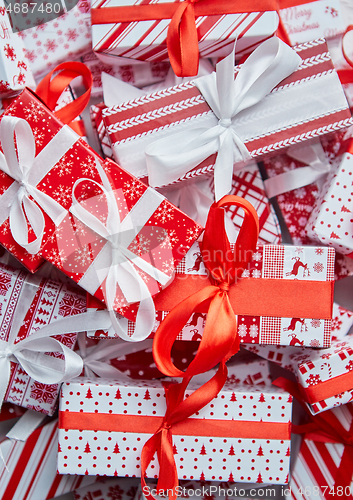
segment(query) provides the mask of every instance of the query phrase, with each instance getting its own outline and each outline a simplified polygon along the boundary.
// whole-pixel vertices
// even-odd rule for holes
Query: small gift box
[[[78,178],[86,178],[101,182],[96,166],[101,160],[91,148],[68,126],[63,124],[29,90],[24,90],[21,95],[8,106],[1,118],[0,136],[3,153],[1,157],[1,194],[0,198],[1,214],[1,243],[33,273],[44,260],[39,256],[42,247],[60,222],[64,218],[72,204],[72,188]],[[15,151],[15,139],[18,155]],[[25,159],[25,168],[21,163]]]
[[[255,159],[335,130],[349,126],[352,122],[350,111],[340,83],[335,73],[324,39],[297,46],[294,51],[275,37],[265,42],[253,52],[243,65],[237,67],[235,80],[232,54],[218,64],[216,73],[106,109],[103,114],[115,158],[121,166],[140,178],[148,176],[150,186],[159,187],[214,171],[216,196],[217,200],[230,191],[234,165],[238,169]],[[254,70],[259,66],[264,69],[259,76]],[[316,64],[307,64],[312,57]],[[261,86],[261,93],[254,90]]]
[[[316,241],[332,246],[339,252],[352,258],[353,256],[353,245],[352,216],[351,204],[352,198],[351,186],[352,184],[351,177],[353,173],[353,141],[351,141],[347,151],[342,157],[337,159],[335,167],[328,177],[317,199],[306,226],[306,230],[309,237]]]
[[[7,98],[15,94],[27,87],[35,88],[35,82],[31,71],[25,58],[25,48],[23,43],[18,34],[13,32],[11,23],[3,1],[0,1],[0,29],[1,33],[0,42],[0,98]]]
[[[74,491],[74,500],[104,500],[108,499],[113,500],[134,500],[138,489],[139,483],[138,479],[134,478],[128,478],[124,477],[114,478],[100,477],[95,483],[85,486]]]
[[[238,57],[275,33],[278,23],[275,2],[263,2],[263,11],[259,13],[259,6],[252,6],[248,3],[241,5],[235,2],[226,1],[193,3],[185,2],[181,5],[175,1],[165,2],[158,0],[152,5],[135,4],[130,0],[123,1],[111,0],[103,4],[96,1],[92,2],[92,42],[94,51],[101,57],[121,57],[143,61],[162,61],[169,58],[177,76],[195,76],[197,72],[199,54],[203,57],[218,56],[222,57],[228,54],[229,45],[238,38]]]
[[[68,366],[73,363],[78,374],[82,368],[82,361],[77,355],[71,352],[76,341],[77,331],[81,329],[76,318],[70,326],[68,317],[80,315],[86,311],[85,297],[79,290],[51,280],[35,277],[25,272],[0,263],[0,292],[1,352],[9,352],[2,359],[2,380],[0,392],[3,400],[30,409],[51,415],[55,412],[59,386],[54,380],[55,376],[58,382],[73,369]],[[48,356],[43,354],[41,344],[47,346]],[[82,328],[88,328],[87,324],[81,319]],[[40,351],[36,360],[32,351]],[[54,339],[46,339],[50,335],[55,335]]]
[[[288,480],[290,449],[291,396],[283,390],[234,385],[222,390],[215,399],[190,418],[173,424],[168,432],[173,434],[173,451],[180,479],[224,480],[248,482],[272,482],[285,485]],[[60,412],[58,468],[59,473],[111,475],[127,475],[134,478],[143,475],[141,456],[142,447],[149,437],[160,428],[166,409],[164,391],[169,389],[158,382],[132,383],[124,384],[101,379],[97,382],[89,379],[77,379],[63,386]],[[148,477],[158,477],[158,465],[155,457],[146,471]]]
[[[343,33],[346,27],[346,22],[341,5],[340,0],[330,0],[327,2],[316,1],[310,2],[304,2],[289,0],[281,0],[279,12],[283,27],[292,45],[307,42],[319,38],[324,38],[328,39],[339,35]]]
[[[318,313],[317,303],[313,304],[310,313],[304,304],[308,305],[311,293],[307,297],[302,304],[295,302],[292,295],[290,301],[293,305],[291,315],[282,312],[281,307],[286,301],[281,293],[281,299],[270,299],[273,314],[260,303],[264,304],[264,295],[273,293],[262,291],[257,302],[253,291],[252,313],[249,304],[242,306],[239,300],[234,299],[233,309],[237,315],[237,333],[242,344],[270,344],[327,347],[331,345],[332,303],[331,291],[327,296],[326,307],[326,319]],[[320,287],[333,287],[333,277],[334,255],[329,248],[317,247],[298,247],[274,245],[258,246],[242,276],[244,285],[249,279],[249,286],[258,284],[262,286],[261,279],[266,287],[267,279],[276,280],[276,287],[291,285],[297,298],[301,294],[297,292],[302,283],[314,283],[318,289],[317,293],[321,295]],[[155,299],[157,313],[154,333],[171,310],[193,291],[201,287],[201,283],[208,282],[207,271],[202,259],[199,243],[195,243],[177,268],[174,282]],[[178,335],[179,340],[201,340],[207,317],[206,309],[200,306],[193,313]],[[241,309],[248,309],[248,314],[242,314]],[[128,327],[133,331],[134,325],[131,321]],[[234,284],[234,293],[238,285]],[[233,304],[232,297],[229,302]]]
[[[75,6],[61,16],[35,27],[19,31],[19,35],[23,40],[25,47],[26,59],[37,81],[40,79],[57,65],[65,61],[77,59],[92,50],[90,14],[90,7],[87,0],[79,0]]]
[[[6,439],[0,444],[4,462],[0,466],[0,492],[1,498],[8,500],[47,500],[57,497],[95,482],[95,477],[85,475],[81,476],[58,475],[56,469],[57,445],[57,419],[35,430],[26,441],[22,441]]]
[[[102,185],[83,179],[77,182],[74,192],[75,202],[70,209],[74,217],[70,215],[64,218],[58,229],[42,250],[42,255],[91,294],[106,304],[109,311],[115,311],[137,322],[134,339],[142,340],[148,336],[153,328],[155,312],[151,296],[155,295],[171,280],[175,268],[203,229],[153,189],[148,187],[113,162],[107,160],[100,170]],[[127,332],[123,333],[113,312],[112,320],[117,332],[126,339],[130,337]],[[86,199],[82,202],[77,202],[81,195]],[[86,193],[90,187],[94,196]]]

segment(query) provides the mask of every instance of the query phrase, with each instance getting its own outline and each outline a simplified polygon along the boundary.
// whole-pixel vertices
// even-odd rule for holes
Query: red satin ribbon
[[[337,394],[353,389],[353,374],[352,370],[347,372],[328,380],[320,382],[316,385],[314,385],[307,387],[301,387],[302,396],[309,404],[315,403],[336,395]]]
[[[83,124],[79,121],[73,121],[79,116],[89,103],[93,80],[91,72],[87,66],[79,62],[66,62],[57,66],[41,80],[36,89],[36,95],[43,101],[59,120],[68,125],[80,135],[84,135],[84,129]],[[54,112],[59,98],[70,82],[78,76],[81,76],[86,90],[82,95],[59,110]]]
[[[247,0],[184,0],[186,1],[155,4],[97,8],[91,10],[91,19],[92,25],[97,24],[126,23],[147,20],[171,19],[168,29],[167,38],[167,45],[170,61],[176,76],[197,76],[199,58],[198,39],[195,18],[205,16],[268,11],[277,11],[277,0],[252,0],[250,4]]]
[[[316,441],[333,442],[345,444],[344,450],[335,480],[333,491],[337,491],[337,486],[342,486],[345,493],[345,486],[350,490],[353,473],[353,418],[349,431],[345,429],[333,412],[329,410],[317,415],[313,416],[308,409],[303,400],[300,388],[296,383],[288,380],[281,376],[273,382],[274,385],[285,390],[294,396],[304,409],[310,418],[310,423],[302,425],[292,425],[292,432],[300,434],[304,434],[304,438]],[[350,493],[347,497],[345,494],[340,498],[351,498]]]
[[[343,35],[342,40],[342,52],[345,59],[352,69],[345,69],[337,70],[337,73],[340,79],[341,83],[342,84],[346,84],[353,83],[353,62],[348,56],[344,48],[344,41],[345,35],[349,32],[353,30],[353,25],[349,25]]]

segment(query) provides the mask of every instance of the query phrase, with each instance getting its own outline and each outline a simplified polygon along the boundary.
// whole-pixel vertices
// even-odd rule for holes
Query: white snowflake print
[[[175,230],[173,229],[172,229],[168,231],[168,239],[171,245],[172,246],[176,246],[178,244],[179,240],[178,236],[177,235]]]
[[[38,103],[34,102],[30,102],[28,106],[24,107],[23,110],[25,116],[27,120],[35,122],[37,122],[42,119],[45,113],[41,106]]]
[[[305,217],[299,217],[297,223],[298,221],[298,225],[302,227],[306,226],[307,222],[307,218]]]
[[[90,155],[86,157],[84,162],[81,162],[80,167],[83,175],[88,176],[89,176],[92,174],[92,170],[94,171],[96,168],[96,161],[94,157]]]
[[[55,166],[52,172],[60,177],[68,175],[70,175],[73,167],[74,163],[72,160],[66,159],[64,156]]]
[[[302,199],[305,198],[306,194],[306,190],[303,186],[302,188],[297,188],[299,189],[294,190],[294,194],[296,198]]]
[[[132,180],[124,183],[123,190],[125,197],[130,199],[132,200],[136,198],[138,199],[142,196],[144,189],[142,184],[136,180]]]
[[[319,328],[321,325],[321,321],[318,319],[312,319],[310,323],[313,328]]]
[[[79,236],[84,236],[87,232],[87,228],[80,220],[76,219],[75,220],[75,234]],[[60,225],[59,228],[61,227]]]
[[[286,198],[282,195],[279,195],[277,198],[277,199],[279,202],[283,202],[285,199]]]
[[[247,326],[243,324],[241,324],[240,326],[239,324],[238,331],[238,335],[241,337],[245,337],[247,333]]]
[[[187,229],[187,233],[186,240],[188,243],[194,242],[198,237],[199,231],[199,229],[195,227],[196,228],[191,228]]]
[[[242,278],[246,278],[250,277],[250,271],[247,269],[245,269],[242,274],[241,276]]]
[[[85,266],[90,265],[93,260],[93,259],[90,247],[87,244],[76,250],[74,260],[83,266]]]
[[[7,219],[1,226],[2,235],[3,234],[7,234],[10,230],[10,226],[9,219]]]
[[[289,225],[290,224],[292,220],[291,219],[291,215],[290,213],[287,213],[283,214],[284,219],[287,225]]]
[[[143,271],[137,267],[135,268],[137,272],[142,279],[146,284],[148,283],[150,279],[148,275]]]
[[[255,278],[261,278],[261,271],[257,270],[259,269],[254,269],[252,272],[252,277]]]
[[[319,262],[320,263],[315,263],[313,266],[314,271],[318,273],[320,273],[324,270],[324,266],[323,264]]]
[[[310,342],[310,346],[313,347],[319,347],[320,345],[320,344],[319,340],[315,339],[312,339]]]
[[[261,261],[262,259],[262,254],[259,252],[255,252],[253,255],[253,260],[257,262]]]
[[[45,135],[41,130],[37,128],[33,128],[32,130],[36,145],[39,146],[41,146],[45,137]]]
[[[136,237],[129,246],[129,250],[130,250],[137,255],[141,256],[142,255],[148,252],[151,248],[151,240],[142,234],[140,234],[136,236]]]
[[[6,44],[4,47],[4,51],[6,58],[12,60],[10,61],[15,61],[16,57],[15,49],[10,44]]]
[[[164,224],[169,221],[173,220],[174,216],[174,208],[165,201],[163,201],[154,214],[156,218],[156,219],[160,220],[161,223]],[[193,238],[191,235],[189,235],[190,239],[191,242]],[[192,229],[187,230],[192,232]]]
[[[170,241],[168,233],[167,232],[165,238],[160,240],[161,242],[160,248],[161,247],[163,249],[168,249],[168,250],[172,249],[171,241]]]
[[[54,266],[60,269],[63,267],[63,263],[65,256],[65,254],[63,250],[59,250],[53,249],[46,255],[47,260],[51,262]]]
[[[258,326],[256,325],[250,325],[249,330],[249,334],[251,338],[254,338],[258,336]]]
[[[120,295],[115,297],[113,305],[114,310],[117,311],[127,306],[128,304],[128,303],[123,295]]]
[[[163,261],[162,267],[162,271],[169,276],[172,274],[175,268],[174,262],[173,259],[171,259],[164,262]]]
[[[72,189],[69,188],[71,187],[66,187],[63,185],[59,185],[57,190],[53,191],[53,198],[60,204],[65,205],[71,202],[72,198]]]
[[[315,250],[315,254],[318,255],[322,255],[324,253],[324,249],[322,248],[316,248]]]

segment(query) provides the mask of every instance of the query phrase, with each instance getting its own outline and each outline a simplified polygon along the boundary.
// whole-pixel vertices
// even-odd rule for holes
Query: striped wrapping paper
[[[56,469],[56,460],[58,445],[57,420],[50,422],[33,432],[26,442],[7,439],[1,443],[1,450],[8,468],[9,473],[2,462],[0,466],[0,498],[4,500],[43,500],[50,499],[92,483],[96,480],[95,476],[58,475]]]
[[[223,56],[229,54],[229,47],[237,38],[237,52],[239,57],[245,52],[253,49],[260,43],[275,33],[278,25],[278,16],[276,12],[256,12],[196,17],[196,25],[198,34],[200,57]],[[103,61],[118,57],[152,62],[166,60],[168,56],[166,45],[167,30],[170,23],[170,19],[124,23],[98,24],[92,25],[92,45],[94,50]],[[97,8],[102,9],[114,6],[163,3],[165,0],[108,0],[93,0],[92,9]]]
[[[340,464],[344,449],[344,445],[339,443],[331,443],[317,442],[305,439],[302,442],[299,454],[296,459],[289,486],[289,495],[286,497],[295,500],[329,500],[337,498],[353,498],[353,481],[350,487],[346,487],[346,495],[339,494],[338,485],[335,485],[335,478]],[[353,416],[353,405],[349,404],[339,408],[332,410],[345,429],[349,431]]]
[[[353,121],[340,83],[335,72],[325,41],[321,39],[294,47],[303,62],[296,71],[277,86],[259,103],[233,118],[232,122],[237,128],[237,133],[248,149],[252,158],[257,160],[267,154],[273,154],[288,147],[333,131],[348,127]],[[197,129],[201,127],[211,128],[217,123],[214,115],[193,82],[188,82],[108,108],[103,111],[104,120],[111,143],[115,160],[124,168],[136,176],[142,178],[147,176],[145,150],[147,146],[162,138],[170,137],[171,142],[178,132]],[[214,154],[174,182],[189,180],[198,176],[213,172],[215,159]]]

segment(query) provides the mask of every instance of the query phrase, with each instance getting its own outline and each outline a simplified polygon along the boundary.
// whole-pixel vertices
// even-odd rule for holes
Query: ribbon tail
[[[0,358],[0,371],[1,375],[0,380],[0,411],[4,401],[7,389],[8,384],[10,379],[10,363],[9,359],[4,357],[5,358]]]
[[[147,485],[145,479],[146,475],[146,471],[152,460],[160,445],[161,439],[160,432],[158,432],[152,436],[147,440],[142,449],[141,454],[141,485],[143,493],[147,500],[155,500],[155,497],[150,493],[150,489]]]
[[[11,232],[14,239],[19,245],[26,249],[27,252],[31,254],[37,254],[41,248],[41,244],[44,233],[45,223],[43,213],[36,203],[25,196],[22,198],[20,193],[16,198],[11,206],[9,216],[9,220]],[[31,226],[35,235],[35,239],[30,243],[28,239],[28,224]],[[28,223],[27,225],[26,215],[28,219]]]
[[[309,166],[307,166],[282,173],[272,178],[266,179],[264,182],[265,189],[269,199],[279,195],[302,187],[318,181],[318,180],[327,175],[327,171],[319,171]]]
[[[158,491],[168,491],[168,495],[170,500],[177,498],[178,475],[173,452],[173,446],[172,433],[170,429],[162,429],[160,433],[161,437],[160,443],[160,447],[158,450],[158,458],[160,467],[160,471],[157,486]]]
[[[62,207],[59,203],[45,193],[39,190],[33,186],[29,185],[28,187],[28,191],[36,202],[41,206],[46,213],[56,226],[60,225],[60,224],[67,214],[67,210]]]

